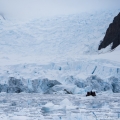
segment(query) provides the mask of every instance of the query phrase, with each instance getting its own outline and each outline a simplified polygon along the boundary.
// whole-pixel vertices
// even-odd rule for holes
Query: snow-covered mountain
[[[74,93],[82,93],[83,89],[79,89],[76,84],[76,82],[81,81],[80,86],[84,83],[83,81],[91,80],[91,76],[96,75],[100,77],[95,77],[96,82],[97,81],[101,80],[103,85],[110,84],[106,86],[110,88],[106,90],[112,90],[112,82],[109,83],[109,80],[114,79],[120,78],[120,52],[119,45],[112,53],[109,48],[109,47],[103,50],[98,51],[98,47],[105,34],[106,30],[111,22],[112,22],[114,17],[118,14],[120,10],[113,10],[109,11],[103,11],[91,13],[85,13],[68,15],[60,16],[45,18],[34,19],[29,21],[21,21],[13,19],[8,18],[5,20],[1,19],[0,22],[0,76],[0,80],[1,84],[7,84],[11,76],[17,79],[21,79],[25,85],[29,88],[29,86],[33,87],[32,80],[38,79],[38,81],[48,78],[48,80],[56,80],[60,82],[63,86],[57,86],[57,88],[53,88],[51,91],[58,89],[64,90],[65,89],[69,90],[74,90],[73,94]],[[84,92],[91,87],[89,83],[83,87],[86,87]],[[94,81],[91,88],[96,89],[96,86],[99,82],[94,85]],[[99,87],[98,92],[105,89]],[[117,85],[119,83],[119,79],[118,81],[114,83]],[[69,87],[66,88],[66,85],[69,85]],[[119,92],[120,90],[115,90]]]
[[[47,18],[45,19],[41,18],[29,21],[20,21],[10,20],[10,17],[9,19],[5,21],[1,21],[0,26],[1,26],[0,33],[0,49],[2,49],[0,52],[2,54],[12,54],[17,55],[18,53],[20,54],[29,56],[32,55],[52,56],[52,55],[56,57],[57,55],[62,56],[71,56],[83,54],[88,53],[93,53],[97,52],[98,46],[101,40],[102,40],[109,25],[112,21],[114,17],[114,16],[118,14],[119,10],[115,10],[117,11],[106,11],[90,13],[85,13],[62,16]]]

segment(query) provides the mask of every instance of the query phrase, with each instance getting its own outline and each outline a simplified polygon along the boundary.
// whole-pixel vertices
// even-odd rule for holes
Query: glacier
[[[67,15],[50,17],[46,18],[41,18],[21,21],[17,19],[13,19],[6,16],[5,21],[0,15],[0,119],[9,120],[23,119],[24,120],[71,120],[98,120],[102,119],[107,120],[113,119],[115,120],[120,119],[120,101],[119,97],[120,91],[120,45],[114,51],[110,51],[109,47],[100,51],[97,50],[101,40],[103,39],[106,30],[113,19],[118,13],[120,9],[115,10],[107,11],[98,11],[91,13],[84,13]],[[97,95],[96,97],[85,97],[86,93],[91,90],[95,90]]]

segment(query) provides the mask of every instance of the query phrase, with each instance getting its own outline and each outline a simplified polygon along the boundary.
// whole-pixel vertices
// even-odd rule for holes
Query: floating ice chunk
[[[65,106],[55,105],[51,102],[49,103],[47,103],[47,104],[43,106],[41,110],[45,112],[48,112],[61,109],[65,110]]]
[[[61,101],[60,105],[68,106],[72,106],[72,103],[66,98],[62,101]]]
[[[53,107],[55,105],[51,102],[50,102],[46,104],[45,103],[45,107]]]

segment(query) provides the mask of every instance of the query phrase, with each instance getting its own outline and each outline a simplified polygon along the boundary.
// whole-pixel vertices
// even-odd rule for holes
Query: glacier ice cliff
[[[109,91],[111,91],[115,93],[119,93],[120,91],[120,81],[119,79],[114,77],[110,77],[108,80],[109,82],[103,80],[97,76],[95,75],[91,75],[91,76],[84,80],[83,81],[76,78],[72,78],[74,82],[70,83],[72,82],[66,84],[66,83],[63,84],[56,80],[50,80],[46,78],[42,79],[29,80],[25,79],[17,79],[13,77],[10,77],[8,81],[8,83],[4,84],[0,84],[0,92],[15,93],[25,92],[28,93],[34,93],[51,94],[84,94],[87,92],[85,91],[96,90],[96,92]],[[27,84],[24,83],[26,82]],[[68,78],[67,79],[68,81]]]

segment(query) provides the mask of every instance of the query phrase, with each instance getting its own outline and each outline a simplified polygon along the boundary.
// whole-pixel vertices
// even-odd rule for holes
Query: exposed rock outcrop
[[[107,30],[105,36],[103,40],[100,44],[98,50],[103,49],[101,48],[105,48],[112,43],[111,49],[113,49],[117,47],[119,44],[120,46],[120,13],[114,18],[113,23],[110,24],[108,29]]]

